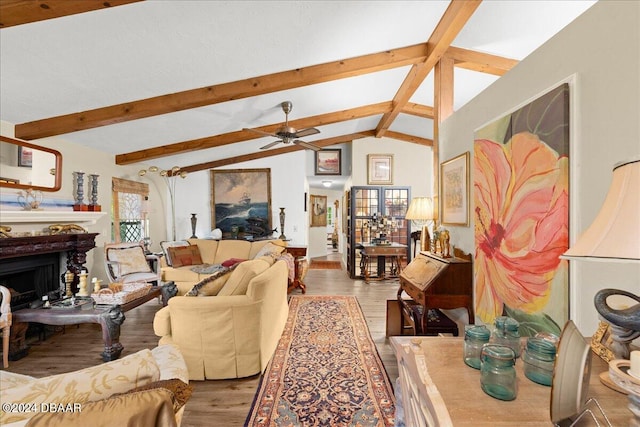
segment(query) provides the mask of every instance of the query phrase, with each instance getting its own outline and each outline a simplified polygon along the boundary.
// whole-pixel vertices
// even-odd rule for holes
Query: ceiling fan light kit
[[[261,149],[268,149],[280,143],[286,144],[293,143],[307,149],[318,151],[322,149],[314,144],[297,139],[299,138],[321,133],[317,128],[309,128],[298,130],[288,125],[288,115],[291,111],[293,107],[291,101],[285,101],[280,104],[285,115],[285,123],[273,133],[265,132],[257,129],[245,128],[243,130],[251,131],[266,136],[278,138],[279,139],[260,148]]]

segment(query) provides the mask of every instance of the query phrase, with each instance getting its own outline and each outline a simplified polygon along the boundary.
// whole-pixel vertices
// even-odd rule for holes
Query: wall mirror
[[[30,189],[52,192],[61,189],[62,157],[60,151],[3,136],[0,136],[0,187],[5,187],[19,189]]]

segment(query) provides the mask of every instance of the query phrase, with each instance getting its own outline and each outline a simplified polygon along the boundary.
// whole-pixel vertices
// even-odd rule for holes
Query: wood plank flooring
[[[350,280],[345,270],[309,270],[305,280],[308,295],[352,295],[356,296],[365,315],[371,334],[393,385],[397,376],[396,360],[385,334],[386,326],[386,300],[395,298],[399,284],[396,279],[367,284],[359,280]],[[33,342],[28,356],[18,361],[10,362],[9,371],[40,377],[71,371],[102,363],[99,354],[103,349],[99,325],[85,324],[77,326],[69,326],[48,336],[46,340]],[[191,381],[195,392],[186,407],[182,425],[186,427],[214,426],[242,426],[250,408],[259,380],[258,375],[243,379],[225,380]],[[126,320],[123,325],[120,338],[124,348],[122,356],[134,353],[142,349],[156,347],[158,339],[153,333],[152,323],[155,312],[161,307],[156,301],[151,301],[126,313]],[[293,294],[297,295],[301,292],[297,290]]]

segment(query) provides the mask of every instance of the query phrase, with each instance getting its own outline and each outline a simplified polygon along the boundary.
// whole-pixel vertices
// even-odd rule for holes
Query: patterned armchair
[[[152,254],[145,254],[143,244],[139,242],[126,242],[122,243],[105,243],[105,268],[107,275],[111,282],[127,283],[136,282],[147,282],[159,284],[160,279],[159,260],[157,256]]]

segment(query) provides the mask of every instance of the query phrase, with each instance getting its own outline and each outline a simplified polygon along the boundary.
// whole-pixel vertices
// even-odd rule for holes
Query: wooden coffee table
[[[154,298],[163,297],[163,306],[167,304],[169,298],[175,294],[176,290],[174,282],[168,282],[158,286],[152,286],[146,295],[121,305],[98,305],[89,309],[78,308],[60,309],[50,309],[43,308],[23,309],[13,312],[13,322],[16,331],[21,331],[26,334],[26,326],[18,325],[22,323],[35,322],[50,325],[71,325],[85,323],[96,323],[101,326],[104,349],[101,355],[104,362],[118,359],[123,349],[123,345],[119,342],[120,328],[125,319],[124,313]],[[9,354],[17,354],[26,355],[25,348],[11,349]],[[12,342],[24,342],[24,337],[16,337],[12,336]]]

